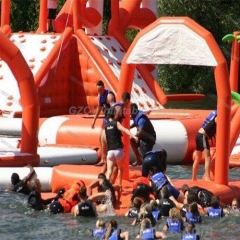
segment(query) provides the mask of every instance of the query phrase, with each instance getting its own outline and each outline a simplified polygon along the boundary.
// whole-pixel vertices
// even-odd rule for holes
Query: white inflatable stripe
[[[69,119],[66,117],[56,116],[58,117],[51,117],[44,121],[40,128],[38,137],[40,146],[43,146],[47,144],[56,144],[56,139],[58,130],[62,124],[63,123],[67,120]]]

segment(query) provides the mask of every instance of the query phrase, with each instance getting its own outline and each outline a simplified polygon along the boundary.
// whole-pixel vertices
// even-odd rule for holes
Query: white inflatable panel
[[[0,120],[0,131],[1,135],[14,136],[19,136],[21,135],[22,123],[22,119],[20,118],[7,118],[1,117]]]
[[[231,155],[240,153],[240,145],[235,145],[235,146],[232,151],[231,154]]]
[[[31,170],[27,167],[10,167],[8,168],[0,168],[0,190],[5,190],[10,187],[11,187],[11,176],[14,172],[19,174],[20,178],[21,179],[28,175],[30,171]],[[44,168],[39,167],[35,167],[36,174],[34,177],[38,178],[40,180],[42,187],[42,191],[46,192],[51,191],[51,184],[52,172],[52,168],[48,168],[44,167]]]
[[[39,130],[39,134],[38,137],[40,146],[42,146],[48,144],[56,144],[56,139],[58,130],[62,124],[64,122],[69,119],[66,117],[56,116],[58,117],[51,117],[44,121]]]
[[[0,149],[16,149],[19,143],[20,138],[12,138],[0,137]]]
[[[38,149],[38,153],[40,157],[40,166],[43,167],[50,167],[62,164],[75,164],[80,165],[87,164],[87,165],[96,163],[98,158],[97,153],[95,150],[84,148],[68,147],[70,148],[64,147],[49,147],[45,146],[47,147],[39,147]]]
[[[184,158],[187,152],[188,144],[188,137],[187,132],[184,126],[180,121],[174,120],[151,120],[157,135],[157,141],[155,145],[154,146],[153,150],[165,149],[166,150],[168,155],[167,160],[168,164],[180,164],[181,162]],[[134,155],[132,151],[131,152],[131,159],[134,159]],[[137,130],[133,129],[132,132],[136,131]]]

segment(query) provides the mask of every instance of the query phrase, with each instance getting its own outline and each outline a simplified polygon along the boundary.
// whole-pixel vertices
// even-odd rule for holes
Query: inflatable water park
[[[240,167],[240,116],[238,86],[238,67],[239,45],[237,36],[227,36],[223,39],[232,41],[232,50],[234,54],[229,71],[226,60],[212,34],[189,17],[157,17],[157,0],[111,0],[111,19],[109,23],[107,35],[103,35],[102,29],[104,0],[67,0],[59,12],[55,20],[55,33],[47,32],[47,0],[40,0],[39,26],[35,32],[12,32],[10,25],[10,0],[2,0],[0,38],[0,133],[0,155],[1,189],[6,189],[12,172],[17,172],[23,178],[26,174],[26,165],[30,164],[34,167],[44,192],[56,192],[65,185],[77,179],[81,179],[87,184],[96,179],[100,171],[99,167],[94,166],[101,158],[99,136],[103,115],[96,120],[95,128],[90,128],[98,102],[96,82],[101,79],[107,88],[115,94],[119,102],[124,91],[131,93],[131,102],[136,103],[141,111],[149,111],[149,116],[158,137],[153,150],[164,149],[168,152],[167,164],[192,164],[195,147],[195,135],[203,122],[212,110],[165,109],[164,105],[169,101],[196,100],[205,98],[203,94],[184,94],[166,95],[157,82],[157,64],[166,64],[206,66],[213,68],[216,86],[218,119],[216,139],[216,145],[212,146],[211,176],[212,181],[199,180],[195,182],[188,179],[180,180],[174,179],[173,183],[178,188],[187,181],[190,186],[197,185],[209,189],[227,203],[234,197],[240,197],[239,180],[229,180],[229,167]],[[128,137],[123,135],[125,150],[123,191],[119,213],[128,204],[131,193],[131,180],[142,175],[138,168],[129,167],[129,159],[133,156]],[[125,35],[127,29],[136,29],[141,30],[130,44]],[[126,114],[124,125],[130,127],[130,115]]]

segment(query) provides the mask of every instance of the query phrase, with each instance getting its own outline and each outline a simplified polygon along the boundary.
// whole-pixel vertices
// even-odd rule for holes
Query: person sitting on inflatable
[[[41,192],[41,184],[39,180],[40,179],[34,178],[36,179],[32,179],[35,174],[35,172],[34,168],[30,165],[25,166],[28,167],[30,169],[30,173],[25,177],[21,180],[18,174],[17,173],[13,173],[11,176],[11,180],[12,186],[8,191],[12,191],[14,192],[26,194],[30,194],[30,192],[35,190],[39,192]]]
[[[151,186],[150,187],[150,182],[148,178],[144,177],[138,177],[133,183],[133,190],[132,194],[131,201],[132,202],[134,198],[138,197],[139,198],[142,200],[142,203],[146,202],[150,202],[150,200],[154,198],[152,194],[153,194],[153,190]]]
[[[86,193],[86,188],[85,186],[81,186],[79,192],[79,196],[80,202],[76,205],[74,206],[72,211],[74,212],[74,216],[80,216],[91,217],[95,217],[97,216],[96,207],[93,203],[88,197]]]
[[[75,181],[69,186],[69,185],[64,188],[59,190],[59,192],[57,196],[54,200],[50,205],[49,208],[50,212],[54,214],[59,213],[67,213],[71,212],[72,208],[79,203],[80,199],[79,198],[79,191],[82,186],[85,186],[85,183],[83,181],[79,180],[80,181]]]
[[[97,212],[104,212],[107,208],[107,207],[110,203],[114,207],[118,200],[119,202],[121,194],[121,189],[119,185],[112,185],[108,179],[107,179],[105,174],[101,173],[100,173],[97,180],[92,182],[87,188],[87,191],[89,198],[90,199],[97,204]],[[94,188],[97,188],[98,193],[94,193],[94,195],[92,192]],[[118,193],[118,198],[116,198],[115,191],[119,192]]]

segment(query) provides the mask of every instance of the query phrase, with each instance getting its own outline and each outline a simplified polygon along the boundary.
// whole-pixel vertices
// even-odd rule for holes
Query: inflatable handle
[[[236,92],[232,91],[231,92],[232,100],[238,105],[240,105],[240,94]]]
[[[236,37],[232,34],[229,34],[225,35],[222,39],[223,42],[232,42],[235,38]]]

